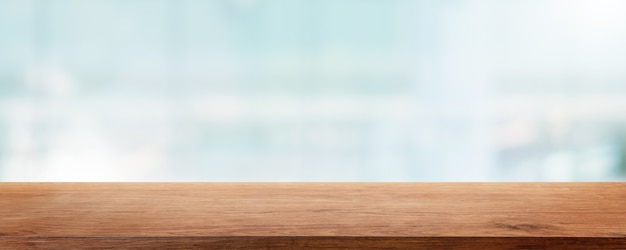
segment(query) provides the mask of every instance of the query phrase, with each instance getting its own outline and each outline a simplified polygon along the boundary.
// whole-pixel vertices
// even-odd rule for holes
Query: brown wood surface
[[[250,249],[261,248],[282,249],[331,248],[470,249],[626,249],[626,183],[0,183],[0,248],[48,248],[57,249],[80,248],[179,248]]]

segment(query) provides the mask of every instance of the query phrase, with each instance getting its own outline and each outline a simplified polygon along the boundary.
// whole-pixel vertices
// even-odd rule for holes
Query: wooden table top
[[[321,248],[353,248],[495,249],[626,249],[626,183],[0,183],[0,248],[158,248],[179,248],[250,249],[257,248],[288,249]]]

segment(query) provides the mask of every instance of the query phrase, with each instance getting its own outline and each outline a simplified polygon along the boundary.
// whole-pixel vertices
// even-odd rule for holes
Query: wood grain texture
[[[44,248],[57,249],[80,248],[138,248],[288,249],[382,248],[393,249],[419,248],[428,249],[626,249],[626,183],[0,183],[0,248]]]

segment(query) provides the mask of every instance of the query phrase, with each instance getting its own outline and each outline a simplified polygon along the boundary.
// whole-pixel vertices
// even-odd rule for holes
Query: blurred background
[[[0,0],[0,180],[5,181],[626,181],[626,1],[608,0],[257,0]]]

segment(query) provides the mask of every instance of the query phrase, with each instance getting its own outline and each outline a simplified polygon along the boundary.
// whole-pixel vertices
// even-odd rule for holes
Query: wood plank
[[[318,248],[412,248],[435,246],[439,249],[611,249],[626,249],[626,183],[0,183],[0,248],[34,248],[41,247],[62,249],[90,246],[101,248],[148,248],[163,246],[169,248],[281,248],[285,249]]]

